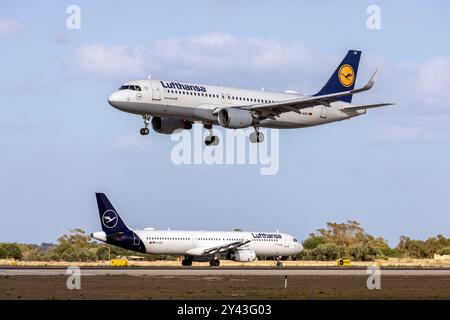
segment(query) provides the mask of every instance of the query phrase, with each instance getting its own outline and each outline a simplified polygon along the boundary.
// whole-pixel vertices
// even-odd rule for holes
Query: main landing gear
[[[209,130],[209,134],[210,135],[206,136],[205,141],[204,140],[206,146],[215,146],[219,144],[219,140],[218,136],[214,135],[213,136],[212,125],[210,124],[203,124],[204,128]]]
[[[186,257],[182,260],[182,266],[192,266],[192,258]]]
[[[150,122],[150,116],[146,114],[142,116],[143,118],[144,126],[145,127],[140,129],[140,134],[143,135],[148,135],[149,133],[148,125]]]
[[[282,261],[281,261],[280,257],[276,257],[277,261],[276,266],[278,267],[282,267],[283,265]]]
[[[216,267],[220,266],[220,260],[216,258],[212,258],[214,259],[210,260],[210,266],[212,267]]]
[[[259,132],[258,128],[255,126],[254,125],[255,131],[252,133],[251,133],[249,138],[251,143],[260,143],[264,141],[264,136],[262,132]]]

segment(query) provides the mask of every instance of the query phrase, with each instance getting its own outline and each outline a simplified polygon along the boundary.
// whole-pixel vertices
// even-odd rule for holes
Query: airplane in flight
[[[362,104],[351,104],[353,94],[359,93],[371,89],[377,77],[377,69],[366,85],[360,88],[354,89],[360,59],[361,51],[350,50],[344,58],[323,88],[315,94],[310,96],[301,95],[293,91],[279,92],[272,92],[251,90],[235,88],[150,79],[129,81],[124,84],[107,98],[110,105],[122,111],[142,116],[145,126],[139,131],[143,135],[149,135],[149,122],[157,133],[170,134],[179,129],[191,129],[194,122],[202,123],[205,129],[209,129],[209,134],[205,139],[205,145],[217,145],[219,140],[212,130],[214,125],[219,125],[226,128],[233,129],[245,128],[253,126],[255,130],[249,137],[251,142],[258,143],[264,141],[264,135],[259,131],[260,127],[285,129],[309,127],[348,119],[365,114],[367,109],[392,105],[392,103]]]
[[[298,255],[303,249],[302,245],[292,236],[287,234],[276,232],[210,231],[184,231],[156,230],[152,228],[146,228],[142,230],[132,230],[125,224],[104,193],[96,193],[96,198],[103,231],[93,232],[91,238],[137,252],[161,255],[183,255],[182,266],[191,266],[193,261],[209,262],[211,266],[220,266],[220,258],[241,262],[250,262],[256,260],[258,256],[276,257],[278,266],[282,265],[279,258],[285,256]]]

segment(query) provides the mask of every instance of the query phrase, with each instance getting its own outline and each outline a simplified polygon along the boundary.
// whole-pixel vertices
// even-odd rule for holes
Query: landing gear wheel
[[[218,145],[220,141],[218,136],[214,135],[213,132],[212,128],[213,128],[212,124],[206,123],[205,124],[204,122],[203,127],[209,131],[209,135],[205,137],[205,138],[204,142],[206,146],[214,146]]]
[[[182,266],[192,266],[192,260],[190,259],[186,259],[186,258],[182,260]]]
[[[142,115],[142,116],[144,124],[144,128],[141,128],[140,130],[140,134],[143,135],[148,135],[149,133],[148,125],[150,122],[150,116],[146,114]]]
[[[219,259],[214,259],[210,261],[210,266],[215,267],[216,267],[220,266],[220,262]]]
[[[149,133],[149,129],[147,128],[141,128],[140,130],[140,134],[143,135],[148,135]]]
[[[210,135],[206,137],[204,142],[206,146],[214,146],[218,145],[220,141],[219,140],[218,136],[212,135]]]
[[[279,259],[276,264],[277,267],[282,267],[283,265],[283,264]]]
[[[260,143],[264,141],[264,136],[262,132],[256,131],[251,133],[249,139],[250,137],[250,142],[255,143]]]

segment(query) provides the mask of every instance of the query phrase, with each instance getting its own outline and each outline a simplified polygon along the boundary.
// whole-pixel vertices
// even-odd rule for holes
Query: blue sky
[[[229,230],[238,227],[248,230],[278,230],[290,233],[302,239],[329,221],[358,220],[370,234],[386,237],[393,246],[402,234],[421,239],[440,233],[450,236],[450,205],[447,199],[450,174],[450,50],[448,38],[450,3],[438,0],[431,6],[419,1],[279,1],[275,7],[272,1],[172,1],[168,2],[138,1],[118,2],[108,1],[45,1],[35,2],[18,1],[0,4],[0,71],[0,94],[2,115],[0,119],[0,202],[1,208],[0,241],[53,242],[70,228],[80,227],[90,232],[100,228],[94,194],[98,191],[106,192],[125,221],[132,227]],[[362,85],[377,66],[382,70],[375,88],[354,98],[355,103],[396,102],[396,107],[370,111],[366,116],[325,126],[280,132],[280,170],[276,176],[260,176],[256,165],[225,166],[175,166],[169,158],[173,144],[168,136],[152,133],[145,138],[138,135],[141,118],[116,111],[107,104],[106,97],[125,80],[151,77],[271,90],[296,90],[303,93],[313,93],[323,85],[348,49],[361,49],[363,53],[357,83]],[[72,3],[81,7],[81,30],[68,30],[66,9]],[[381,31],[366,28],[367,8],[372,3],[381,8]]]

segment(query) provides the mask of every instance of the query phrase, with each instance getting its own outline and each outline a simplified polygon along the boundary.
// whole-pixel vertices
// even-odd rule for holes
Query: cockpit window
[[[294,242],[298,242],[297,239],[294,238],[293,240]]]
[[[123,90],[127,89],[137,91],[141,91],[141,87],[136,85],[122,85],[119,89],[119,90]]]

